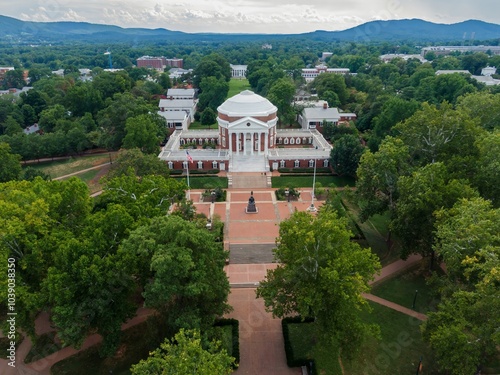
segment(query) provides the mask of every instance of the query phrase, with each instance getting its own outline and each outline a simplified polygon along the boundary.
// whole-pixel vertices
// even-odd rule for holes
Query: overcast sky
[[[258,33],[300,33],[318,30],[343,30],[371,20],[388,19],[419,18],[438,23],[454,23],[469,19],[477,19],[500,24],[500,1],[496,0],[311,0],[172,0],[164,1],[148,0],[0,0],[0,14],[25,20],[38,21],[81,21],[117,25],[123,27],[163,28],[187,32]]]

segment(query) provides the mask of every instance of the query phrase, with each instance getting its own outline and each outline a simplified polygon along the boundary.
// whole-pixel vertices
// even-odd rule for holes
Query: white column
[[[231,156],[232,153],[232,134],[229,130],[228,128],[228,137],[225,138],[229,141],[229,152]]]
[[[261,149],[260,145],[261,141],[261,137],[262,133],[260,132],[258,132],[257,135],[257,154],[260,154],[261,153]]]
[[[265,139],[264,152],[266,154],[268,153],[268,149],[269,135],[269,131],[268,131],[263,135],[265,135]]]
[[[251,134],[251,155],[255,154],[254,153],[254,150],[255,146],[254,148],[255,138],[255,132],[253,132],[249,133]]]

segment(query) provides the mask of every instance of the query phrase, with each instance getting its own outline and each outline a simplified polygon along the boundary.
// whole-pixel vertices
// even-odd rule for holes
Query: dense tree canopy
[[[359,315],[360,311],[367,308],[367,303],[362,294],[369,290],[368,283],[379,269],[380,265],[375,255],[368,249],[364,249],[350,240],[351,234],[346,228],[346,220],[338,217],[334,211],[321,210],[316,217],[306,212],[296,212],[287,220],[281,222],[277,246],[274,252],[278,265],[276,269],[269,270],[265,280],[261,282],[256,295],[263,298],[267,309],[275,316],[282,317],[292,314],[315,318],[319,338],[321,342],[329,347],[334,343],[339,344],[343,354],[349,356],[357,349],[365,336],[376,332],[373,327],[364,323]]]

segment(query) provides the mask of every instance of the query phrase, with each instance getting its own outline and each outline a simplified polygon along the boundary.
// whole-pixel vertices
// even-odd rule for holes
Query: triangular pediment
[[[228,128],[232,130],[266,130],[269,128],[267,124],[252,117],[244,117],[228,124]]]

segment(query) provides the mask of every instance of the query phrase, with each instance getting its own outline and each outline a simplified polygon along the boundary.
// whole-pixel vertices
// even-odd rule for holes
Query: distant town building
[[[496,79],[495,79],[490,75],[484,75],[476,76],[478,75],[473,75],[467,70],[439,70],[435,72],[436,75],[449,74],[455,74],[453,73],[464,74],[468,76],[469,76],[479,82],[484,84],[488,86],[498,85],[500,84],[500,80]]]
[[[492,67],[488,66],[484,68],[483,68],[481,72],[481,75],[484,76],[490,76],[494,74],[496,74],[496,67]]]
[[[171,68],[169,71],[169,78],[172,79],[179,79],[183,77],[183,76],[187,74],[192,73],[193,69],[185,70],[187,69],[177,68]]]
[[[168,67],[183,68],[183,59],[172,58],[172,59],[162,57],[143,56],[137,59],[137,67],[141,68],[139,67],[154,69],[161,71]]]
[[[323,52],[322,55],[321,60],[324,61],[328,58],[334,55],[333,54],[332,52]]]
[[[246,76],[247,69],[247,65],[236,65],[230,64],[232,78],[245,78]]]
[[[313,81],[318,75],[324,73],[345,74],[349,74],[350,72],[349,68],[329,68],[325,65],[324,64],[320,64],[320,65],[315,66],[315,68],[306,68],[302,69],[302,71],[301,75],[306,81],[307,82]]]
[[[500,46],[487,46],[481,45],[479,46],[437,46],[423,47],[421,50],[421,56],[425,58],[427,53],[432,52],[438,56],[443,55],[447,55],[453,52],[462,52],[460,53],[469,52],[481,52],[485,53],[489,52],[494,55],[500,55]]]
[[[159,103],[160,112],[171,111],[181,111],[187,113],[190,118],[190,121],[194,121],[194,115],[196,111],[197,101],[190,99],[176,99],[170,98],[168,99],[161,99]]]
[[[271,44],[266,44],[268,43],[264,44],[263,44],[261,48],[263,49],[267,49],[271,50],[273,48]]]
[[[168,99],[176,99],[174,100],[183,99],[194,100],[195,98],[196,93],[195,89],[191,88],[185,88],[187,89],[179,88],[170,88],[172,89],[168,89],[167,94],[168,95],[166,95]]]
[[[36,123],[30,126],[29,126],[22,131],[27,135],[40,132],[40,129],[38,123]]]
[[[467,70],[437,70],[435,73],[435,75],[450,74],[460,73],[459,74],[471,75],[471,73]]]
[[[318,129],[321,133],[325,122],[330,122],[337,126],[341,122],[348,122],[357,118],[356,114],[352,113],[343,113],[339,112],[338,108],[329,108],[327,102],[323,101],[321,107],[316,106],[304,108],[302,112],[299,116],[298,122],[302,127],[302,129]]]
[[[4,95],[8,95],[19,96],[21,93],[26,92],[34,88],[33,87],[27,86],[26,86],[21,89],[13,88],[12,88],[5,90],[0,90],[0,96]]]
[[[416,54],[385,54],[378,57],[382,60],[382,61],[387,63],[388,62],[396,58],[400,58],[406,61],[410,59],[417,59],[422,63],[428,62],[427,61],[423,56]]]
[[[3,78],[6,72],[11,71],[16,69],[13,67],[0,67],[0,79],[4,79]]]

